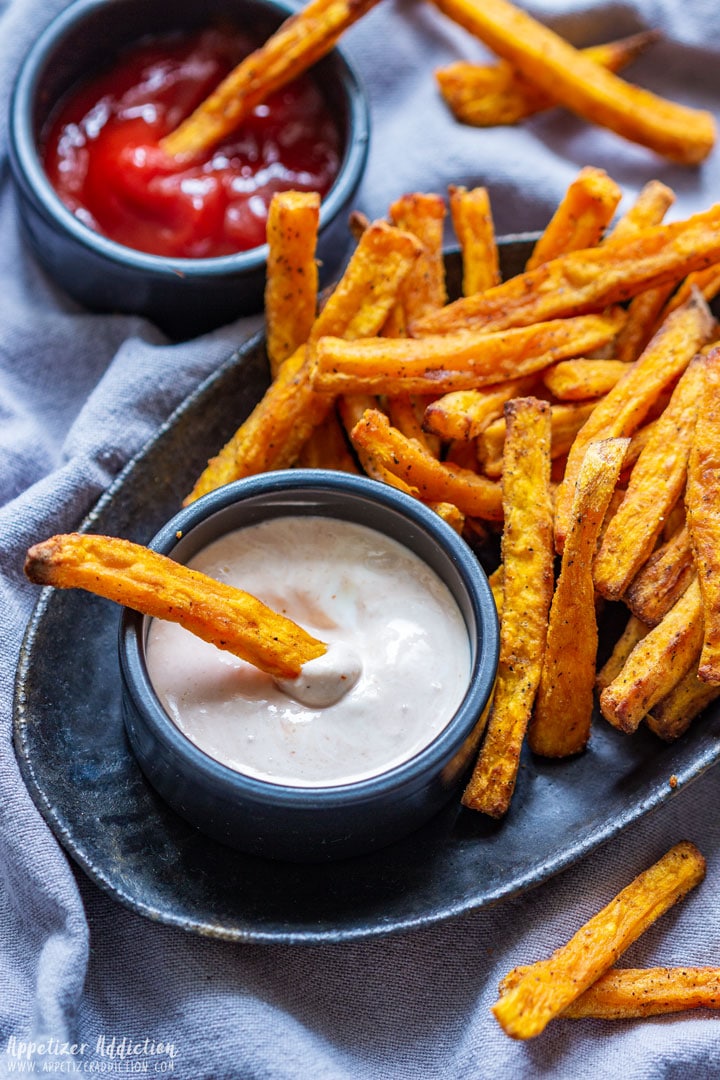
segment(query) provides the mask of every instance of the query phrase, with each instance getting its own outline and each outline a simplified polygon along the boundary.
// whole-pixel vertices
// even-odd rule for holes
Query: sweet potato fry
[[[579,430],[584,424],[595,407],[595,402],[584,403],[556,404],[551,405],[551,446],[550,453],[553,460],[567,454]],[[503,466],[503,447],[506,427],[504,418],[494,421],[488,425],[478,438],[477,446],[478,458],[483,472],[488,476],[496,477],[501,475]]]
[[[400,229],[416,236],[422,244],[422,250],[399,290],[398,304],[402,306],[405,325],[443,306],[447,299],[443,253],[443,229],[446,210],[443,199],[437,194],[412,193],[403,196],[392,203],[389,209],[390,222]]]
[[[614,359],[583,359],[560,361],[542,375],[542,381],[546,388],[560,401],[579,401],[600,398],[611,390],[628,369],[624,364]]]
[[[654,967],[642,969],[611,969],[601,976],[559,1015],[563,1019],[630,1020],[685,1011],[698,1008],[720,1009],[720,967]],[[521,967],[513,970],[513,984],[517,982],[528,969]]]
[[[586,165],[569,186],[559,203],[550,221],[538,239],[524,269],[529,271],[565,253],[591,247],[598,243],[611,220],[622,195],[621,188],[601,169]]]
[[[416,339],[376,337],[354,342],[326,335],[317,342],[311,379],[313,387],[319,393],[403,393],[432,395],[462,389],[471,389],[534,373],[565,357],[578,355],[612,340],[625,315],[620,309],[612,309],[605,314],[581,316],[495,332],[465,331]]]
[[[508,427],[503,474],[504,527],[502,537],[503,592],[499,665],[495,693],[486,733],[474,770],[462,798],[463,805],[499,819],[508,811],[515,787],[521,751],[542,666],[548,612],[553,588],[552,511],[549,480],[550,415],[548,403],[535,398],[519,398],[508,402],[504,409]]]
[[[634,362],[641,354],[653,335],[668,297],[673,293],[676,283],[672,281],[646,290],[633,298],[628,307],[628,319],[620,331],[615,346],[615,357],[620,361],[626,363]]]
[[[592,562],[600,529],[621,468],[628,439],[613,439],[590,443],[579,473],[572,508],[571,521],[562,558],[560,572],[551,606],[541,675],[528,732],[528,741],[532,752],[549,757],[564,757],[583,751],[590,736],[593,707],[598,639],[592,571]]]
[[[697,662],[701,650],[703,635],[703,615],[699,584],[696,577],[665,617],[635,646],[619,674],[600,694],[600,708],[603,716],[616,728],[627,733],[635,731],[646,714],[667,695]]]
[[[565,477],[557,492],[555,529],[557,550],[562,551],[577,474],[588,443],[594,438],[624,437],[632,434],[642,423],[659,397],[685,369],[692,358],[712,333],[715,323],[704,301],[695,294],[687,304],[668,318],[637,362],[629,367],[627,373],[597,406],[577,437],[569,455]]]
[[[411,327],[414,337],[446,333],[469,328],[499,329],[599,310],[608,305],[628,300],[644,290],[669,281],[677,281],[686,274],[720,261],[720,203],[711,209],[680,222],[651,227],[624,241],[569,253],[530,271],[518,275],[482,293],[454,300],[437,313],[426,316]]]
[[[267,241],[268,245],[267,280],[265,291],[265,313],[267,352],[272,376],[276,375],[281,363],[296,351],[308,338],[316,316],[318,285],[318,270],[315,255],[319,217],[320,199],[316,192],[277,192],[271,200],[267,222]]]
[[[561,104],[588,121],[608,128],[625,138],[645,146],[670,159],[685,164],[697,164],[706,158],[715,143],[715,124],[709,112],[692,109],[667,100],[623,81],[619,76],[596,64],[552,31],[506,0],[435,0],[436,7],[482,41],[500,57],[509,62],[528,80],[552,96]]]
[[[494,65],[481,65],[460,61],[439,69],[435,73],[441,94],[455,116],[460,121],[473,126],[511,125],[556,105],[556,101],[552,96],[526,80],[506,60]],[[616,72],[620,71],[645,51],[660,35],[655,31],[646,31],[623,39],[586,48],[582,52],[595,63]]]
[[[75,533],[55,536],[30,548],[26,556],[25,573],[33,583],[61,588],[81,588],[155,618],[176,622],[204,640],[243,659],[275,677],[293,678],[299,675],[303,664],[324,654],[328,648],[286,617],[273,611],[255,597],[180,564],[143,546],[112,537]]]
[[[698,679],[696,665],[676,684],[667,696],[657,703],[645,718],[646,725],[654,734],[666,741],[672,741],[680,737],[688,728],[695,717],[720,695],[720,687]]]
[[[686,500],[687,519],[701,591],[704,620],[703,648],[698,673],[700,679],[716,685],[720,684],[720,346],[701,359],[703,377],[696,424],[688,465]]]
[[[351,440],[360,453],[369,456],[373,468],[389,473],[403,481],[404,485],[425,502],[450,502],[468,516],[494,521],[502,520],[502,493],[499,485],[469,470],[439,461],[415,442],[406,438],[390,425],[388,418],[378,410],[369,409],[351,431]]]
[[[645,184],[630,207],[625,211],[604,239],[604,243],[628,240],[644,229],[661,223],[667,211],[675,202],[675,192],[659,180],[653,179]]]
[[[185,502],[190,503],[202,495],[234,479],[291,465],[314,427],[323,421],[332,407],[333,397],[318,395],[311,386],[308,352],[316,338],[324,333],[353,337],[378,333],[397,297],[399,286],[421,250],[415,237],[378,221],[364,231],[343,276],[315,321],[308,346],[303,346],[282,364],[278,375],[253,411],[230,440],[208,464]]]
[[[450,185],[449,190],[449,202],[454,231],[460,245],[463,271],[462,290],[465,295],[481,292],[499,283],[501,279],[498,253],[489,195],[485,187],[477,187],[469,190],[462,186]]]
[[[660,318],[674,310],[686,301],[691,292],[698,289],[709,304],[720,293],[720,263],[689,273],[669,300]]]
[[[693,843],[684,841],[671,848],[662,858],[637,877],[598,913],[585,923],[565,945],[557,949],[549,959],[539,961],[523,969],[520,975],[511,971],[500,987],[500,998],[493,1007],[493,1013],[507,1034],[516,1039],[531,1038],[541,1033],[550,1021],[560,1015],[606,972],[623,952],[658,918],[705,877],[705,860]]]
[[[651,627],[631,613],[620,636],[615,643],[610,655],[597,673],[595,682],[597,688],[600,692],[619,675],[627,659],[637,643],[643,639],[649,631]]]
[[[695,572],[691,541],[688,527],[682,527],[652,553],[625,591],[623,599],[628,608],[644,623],[651,627],[658,624],[691,582]]]
[[[377,0],[310,0],[306,7],[286,19],[275,33],[260,47],[248,55],[177,129],[161,140],[162,148],[172,156],[196,156],[211,148],[236,129],[247,116],[272,93],[285,85],[305,71],[332,49],[343,32],[374,6]]]
[[[392,426],[398,429],[406,438],[415,440],[426,450],[436,457],[440,457],[441,445],[440,440],[425,429],[423,425],[423,417],[425,409],[425,399],[407,395],[397,395],[387,399],[385,410]]]
[[[655,423],[652,434],[633,467],[624,499],[606,529],[594,563],[593,572],[596,590],[609,600],[620,599],[653,550],[667,516],[682,495],[685,485],[689,455],[703,382],[703,358],[699,355],[689,365],[677,384],[669,404]]]
[[[427,405],[424,416],[424,428],[442,438],[469,441],[477,437],[491,423],[502,416],[505,403],[512,398],[527,395],[536,383],[535,375],[521,379],[512,379],[481,390],[472,390],[451,392],[438,398]]]

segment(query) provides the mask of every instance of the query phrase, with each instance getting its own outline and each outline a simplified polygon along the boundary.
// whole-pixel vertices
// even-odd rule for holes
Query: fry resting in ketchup
[[[304,664],[325,654],[327,647],[291,620],[269,608],[254,596],[184,566],[143,546],[119,538],[76,533],[55,536],[32,547],[27,554],[24,572],[33,583],[61,588],[81,588],[153,617],[178,623],[199,637],[242,658],[254,666],[278,678],[296,678]]]
[[[240,129],[234,124],[212,152],[173,157],[161,142],[256,44],[250,36],[235,30],[210,27],[204,30],[158,37],[121,51],[113,66],[72,90],[58,105],[43,139],[43,165],[51,183],[68,210],[94,231],[124,245],[154,255],[181,258],[214,258],[265,244],[267,211],[274,192],[291,189],[326,194],[336,177],[342,153],[341,131],[319,86],[309,73],[264,98],[264,104],[247,114]]]

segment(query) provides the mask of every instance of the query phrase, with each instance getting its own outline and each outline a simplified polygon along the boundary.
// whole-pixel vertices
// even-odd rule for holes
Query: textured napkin
[[[50,284],[21,245],[7,167],[7,103],[18,64],[43,25],[64,5],[56,0],[7,0],[0,6],[0,594],[2,656],[0,690],[0,1076],[25,1071],[163,1073],[185,1078],[307,1078],[500,1078],[591,1075],[596,1078],[710,1077],[720,1075],[720,1024],[706,1013],[632,1023],[558,1022],[530,1044],[515,1044],[503,1034],[489,1011],[500,979],[514,965],[547,955],[641,870],[679,839],[694,840],[709,860],[707,881],[639,940],[624,957],[628,965],[720,963],[720,881],[717,773],[712,770],[662,808],[559,877],[516,899],[414,932],[334,945],[235,945],[197,937],[142,919],[100,891],[68,860],[37,812],[19,774],[11,739],[13,684],[21,638],[37,594],[21,575],[24,551],[35,540],[76,526],[101,493],[182,399],[248,335],[254,322],[244,320],[193,342],[170,346],[152,325],[136,318],[87,314]],[[557,109],[518,129],[476,130],[455,125],[438,96],[432,69],[455,59],[487,57],[482,46],[428,5],[416,0],[384,0],[346,36],[346,48],[370,91],[373,131],[369,165],[356,205],[370,216],[383,216],[391,201],[406,190],[445,191],[448,182],[489,186],[499,234],[541,228],[567,184],[585,163],[605,167],[630,197],[652,176],[671,184],[678,196],[670,218],[706,208],[720,196],[720,150],[700,169],[681,169]],[[666,38],[632,68],[632,79],[670,97],[720,111],[720,36],[716,0],[538,0],[525,6],[580,46],[656,26]]]

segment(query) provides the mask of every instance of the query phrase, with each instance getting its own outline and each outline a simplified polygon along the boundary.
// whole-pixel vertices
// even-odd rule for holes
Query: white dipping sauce
[[[180,730],[207,754],[235,770],[263,780],[299,787],[337,786],[380,774],[414,756],[442,731],[456,711],[469,687],[470,647],[465,621],[449,589],[419,557],[397,542],[366,526],[324,517],[295,516],[271,519],[226,535],[200,552],[187,565],[254,595],[329,645],[328,656],[305,665],[299,678],[322,690],[325,678],[311,679],[313,665],[325,666],[337,682],[336,649],[343,669],[348,653],[362,662],[347,680],[351,688],[330,706],[317,705],[303,693],[305,704],[293,698],[292,680],[282,690],[273,678],[227,652],[218,649],[173,623],[152,620],[146,645],[149,674],[162,705]]]

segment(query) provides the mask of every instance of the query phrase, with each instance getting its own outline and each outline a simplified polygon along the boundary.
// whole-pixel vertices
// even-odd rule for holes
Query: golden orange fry
[[[462,186],[450,185],[449,190],[450,212],[456,237],[460,245],[463,271],[462,290],[464,295],[470,295],[498,284],[501,280],[499,259],[489,194],[485,187],[469,189]]]
[[[703,614],[699,585],[696,577],[663,619],[643,637],[631,652],[620,673],[600,694],[600,708],[603,716],[616,728],[627,733],[635,731],[647,713],[666,696],[697,662],[701,650],[703,635]]]
[[[435,74],[441,94],[457,119],[472,126],[490,126],[515,124],[537,113],[555,106],[557,102],[551,95],[524,79],[510,63],[502,61],[494,65],[481,65],[463,61],[459,61],[437,70]],[[595,63],[617,72],[641,55],[660,35],[655,31],[647,31],[611,42],[589,47],[583,50],[584,54]]]
[[[284,678],[297,678],[303,664],[324,654],[328,647],[286,617],[273,611],[254,596],[180,564],[143,546],[113,537],[75,533],[55,536],[30,548],[26,556],[25,573],[33,583],[61,588],[81,588],[152,617],[178,623],[202,639],[236,655],[273,676]]]
[[[508,811],[515,788],[522,747],[542,667],[548,613],[553,585],[552,505],[550,490],[550,411],[548,403],[534,398],[515,398],[504,407],[507,426],[504,455],[503,486],[502,582],[503,588],[499,662],[495,693],[483,744],[461,802],[467,807],[499,819]]]
[[[499,329],[601,310],[607,305],[625,301],[648,288],[679,279],[686,274],[720,261],[720,203],[709,210],[679,222],[647,228],[625,240],[563,255],[533,270],[517,275],[482,293],[454,300],[437,313],[426,316],[410,328],[414,336],[448,333],[462,329]]]
[[[400,229],[416,236],[423,246],[421,252],[400,288],[398,303],[402,307],[405,324],[420,318],[425,314],[443,306],[447,299],[443,250],[443,230],[446,211],[443,199],[438,194],[411,193],[403,196],[392,203],[389,209],[390,222]]]
[[[714,1010],[720,1008],[720,967],[654,967],[645,969],[614,968],[606,972],[560,1014],[561,1019],[631,1020],[701,1008]],[[516,982],[528,968],[519,967],[512,974]]]
[[[612,389],[627,370],[626,365],[615,359],[582,359],[560,361],[542,375],[543,385],[560,401],[579,401],[600,398]]]
[[[646,726],[656,735],[666,741],[672,741],[680,737],[687,730],[694,719],[713,701],[720,695],[720,687],[698,679],[696,665],[672,688],[666,697],[659,701],[645,717]]]
[[[262,46],[250,53],[220,84],[175,130],[161,140],[162,148],[171,156],[196,156],[207,151],[236,129],[246,117],[272,93],[299,76],[332,49],[342,34],[376,4],[378,0],[311,0],[302,10],[289,16]]]
[[[528,732],[529,745],[533,752],[548,757],[565,757],[583,751],[590,736],[594,698],[598,637],[592,569],[592,562],[599,532],[623,462],[628,439],[611,439],[590,443],[578,476],[569,529],[562,558],[560,572],[552,601],[540,680]]]
[[[560,1015],[605,973],[617,959],[650,925],[704,878],[706,866],[703,856],[692,843],[685,841],[676,845],[648,869],[639,875],[599,912],[584,924],[568,942],[556,950],[551,957],[523,968],[520,974],[511,971],[500,987],[500,997],[492,1011],[507,1034],[516,1039],[532,1038],[541,1033],[550,1021]]]
[[[599,347],[612,339],[624,318],[624,312],[616,308],[602,315],[586,315],[493,332],[465,331],[417,339],[375,337],[353,342],[329,336],[320,338],[316,345],[312,375],[312,386],[319,393],[404,393],[429,395],[490,385],[539,371],[560,359]]]
[[[419,444],[405,437],[390,425],[388,418],[376,409],[369,409],[351,431],[353,445],[370,458],[373,468],[378,468],[400,479],[405,486],[425,502],[450,502],[464,514],[486,520],[497,521],[502,519],[502,493],[499,485],[468,469],[439,461]]]
[[[559,256],[569,252],[592,247],[598,243],[610,222],[622,196],[621,190],[605,171],[595,167],[585,166],[567,188],[550,221],[536,242],[525,268],[529,271]]]
[[[684,307],[673,313],[658,331],[639,360],[628,367],[628,372],[599,403],[578,435],[569,454],[565,476],[557,491],[555,528],[557,549],[561,552],[567,530],[575,482],[587,445],[594,438],[625,437],[634,433],[663,393],[685,369],[694,355],[709,338],[714,328],[714,321],[703,299],[694,295]]]
[[[695,569],[689,530],[684,525],[652,553],[625,591],[623,600],[633,613],[648,626],[657,625],[687,587],[695,574]]]
[[[606,244],[618,241],[624,241],[636,235],[644,229],[661,223],[667,211],[675,202],[675,194],[673,190],[657,179],[652,179],[644,185],[631,205],[621,216],[604,239]]]
[[[584,424],[595,407],[594,401],[551,405],[551,459],[555,460],[567,454],[579,430]],[[501,475],[503,467],[503,449],[506,427],[504,417],[490,423],[478,437],[477,444],[477,455],[483,472],[490,477],[497,477]]]
[[[685,164],[697,164],[705,159],[713,147],[716,135],[712,114],[680,105],[624,81],[617,75],[598,65],[555,33],[507,0],[435,0],[436,7],[479,39],[501,58],[511,63],[527,80],[554,97],[558,102],[588,121],[609,128],[627,139],[645,146],[670,159]]]
[[[682,495],[686,481],[688,461],[703,383],[703,358],[698,356],[689,365],[679,380],[669,403],[655,423],[652,434],[633,467],[624,499],[606,529],[594,563],[593,572],[596,590],[607,599],[616,600],[621,598],[640,569],[652,553],[667,516]]]
[[[698,671],[699,679],[716,685],[720,685],[720,345],[702,359],[702,386],[699,394],[698,413],[688,464],[686,499],[687,519],[701,591],[704,620],[703,647]]]
[[[268,252],[265,297],[266,345],[272,376],[276,375],[281,363],[296,351],[308,338],[316,316],[318,285],[318,270],[315,254],[321,197],[315,192],[277,192],[271,200],[267,221],[267,234]]]
[[[469,441],[477,437],[491,423],[502,416],[505,403],[512,398],[524,396],[529,393],[536,382],[535,375],[495,384],[485,389],[450,392],[430,402],[425,409],[423,425],[426,429],[446,439]]]

